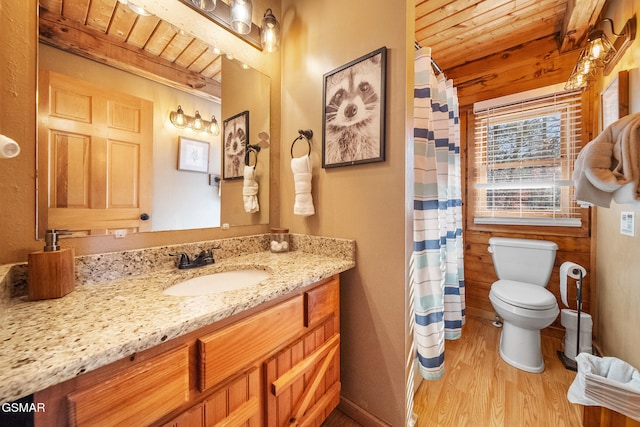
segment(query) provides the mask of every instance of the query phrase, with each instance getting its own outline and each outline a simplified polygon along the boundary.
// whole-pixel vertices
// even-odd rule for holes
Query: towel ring
[[[307,141],[308,145],[308,155],[312,154],[311,153],[311,139],[313,136],[313,131],[311,130],[298,130],[299,136],[295,139],[294,140],[291,145],[291,157],[294,158],[293,149],[295,144],[298,140],[302,140],[304,139]]]
[[[245,165],[248,166],[253,166],[255,168],[257,165],[258,158],[258,154],[261,148],[260,146],[256,145],[249,145],[245,153]],[[250,155],[253,151],[254,155],[254,163],[255,164],[251,165],[250,159]]]

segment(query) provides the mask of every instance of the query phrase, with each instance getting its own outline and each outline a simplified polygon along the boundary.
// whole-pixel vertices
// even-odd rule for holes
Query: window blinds
[[[571,178],[576,157],[581,145],[581,91],[565,91],[500,105],[490,105],[475,111],[474,208],[474,223],[574,226],[580,226],[580,213],[577,205],[573,200],[573,184]]]

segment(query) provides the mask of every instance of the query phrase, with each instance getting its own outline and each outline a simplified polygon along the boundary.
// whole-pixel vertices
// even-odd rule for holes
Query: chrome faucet
[[[203,250],[192,259],[186,253],[172,254],[168,254],[171,256],[178,256],[179,260],[177,264],[178,269],[188,269],[214,264],[215,262],[211,248],[207,250]]]

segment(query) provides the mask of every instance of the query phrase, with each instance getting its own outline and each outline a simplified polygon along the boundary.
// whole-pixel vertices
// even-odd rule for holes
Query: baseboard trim
[[[341,412],[355,421],[362,426],[367,427],[391,427],[391,425],[378,418],[357,405],[353,402],[341,396],[338,408]]]

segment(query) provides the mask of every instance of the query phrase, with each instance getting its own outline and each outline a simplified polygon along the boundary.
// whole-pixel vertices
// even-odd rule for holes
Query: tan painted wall
[[[35,181],[36,125],[37,27],[37,2],[15,2],[8,0],[0,0],[0,27],[10,30],[0,31],[0,133],[11,137],[21,145],[21,154],[14,159],[0,160],[0,264],[26,261],[29,252],[41,249],[42,243],[35,240]],[[97,236],[64,240],[61,245],[75,247],[77,255],[115,251],[262,233],[268,230],[268,225],[235,226],[225,231],[218,228],[169,232],[139,233],[117,240],[111,236]],[[227,32],[223,30],[225,49],[237,50],[236,58],[271,76],[271,156],[278,157],[280,138],[280,54],[263,54],[234,37],[226,37]],[[279,17],[280,0],[264,0],[259,2],[262,10],[270,5]],[[278,188],[278,165],[276,161],[271,169],[272,191]],[[190,30],[206,32],[215,24],[205,23],[207,28],[194,27],[201,24],[192,23]],[[278,200],[270,204],[270,216],[277,219]],[[253,18],[259,23],[259,16]]]
[[[407,5],[377,0],[342,1],[338,0],[283,0],[283,64],[281,182],[280,200],[281,206],[280,225],[296,232],[355,239],[357,243],[357,267],[343,275],[341,329],[343,342],[341,350],[342,396],[394,426],[404,425],[405,349],[405,280],[407,244],[405,225],[406,152],[408,103],[413,91],[407,88],[407,72],[413,70],[413,19],[407,19]],[[323,75],[382,46],[388,47],[386,162],[327,169],[322,169],[322,131]],[[298,129],[313,129],[312,156],[314,164],[312,183],[316,215],[309,217],[293,216],[294,192],[290,148]],[[408,6],[413,9],[413,1]]]
[[[640,369],[640,330],[637,326],[640,321],[640,258],[640,205],[620,205],[613,203],[610,209],[597,208],[596,287],[597,313],[597,339],[605,355],[620,358]],[[603,79],[601,89],[607,87],[619,70],[630,70],[630,113],[640,112],[640,43],[638,34],[635,41],[611,74]],[[619,32],[625,21],[635,14],[636,18],[640,18],[640,0],[613,0],[609,6],[606,16],[612,18],[616,26],[615,31]],[[620,216],[623,211],[635,212],[635,225],[636,235],[632,237],[620,235]]]

